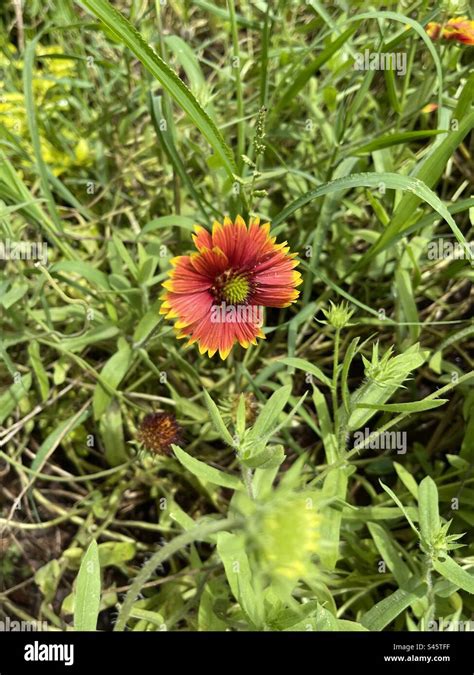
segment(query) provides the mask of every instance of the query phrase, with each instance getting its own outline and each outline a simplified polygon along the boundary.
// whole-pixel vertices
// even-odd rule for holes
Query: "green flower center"
[[[234,305],[242,303],[247,299],[249,293],[250,287],[249,281],[244,275],[240,274],[241,275],[231,276],[224,282],[223,289],[223,294],[225,301],[229,304]]]

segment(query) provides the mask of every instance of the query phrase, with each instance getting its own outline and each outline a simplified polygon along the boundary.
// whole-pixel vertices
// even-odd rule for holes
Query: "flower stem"
[[[154,553],[150,559],[145,563],[135,578],[127,594],[119,612],[117,622],[113,631],[123,631],[125,627],[133,606],[141,590],[150,578],[158,566],[179,550],[184,547],[196,541],[201,541],[211,534],[224,530],[234,529],[240,525],[240,520],[233,518],[228,518],[221,520],[202,523],[178,536]]]
[[[333,413],[334,423],[334,432],[337,438],[338,436],[339,423],[338,402],[338,393],[337,389],[338,385],[339,363],[340,330],[340,329],[336,327],[335,340],[333,362],[333,371],[332,394]]]
[[[239,38],[236,17],[234,0],[228,0],[228,4],[231,26],[232,39],[235,77],[237,104],[237,165],[240,173],[242,171],[243,163],[242,156],[245,150],[245,131],[244,110],[244,106],[241,77],[239,42]]]
[[[241,470],[242,478],[247,490],[248,495],[253,501],[254,497],[253,485],[252,481],[253,477],[251,469],[242,465]]]

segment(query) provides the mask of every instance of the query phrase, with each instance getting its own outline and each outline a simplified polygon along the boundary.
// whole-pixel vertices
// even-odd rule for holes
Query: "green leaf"
[[[246,425],[246,406],[245,397],[242,393],[239,398],[236,415],[236,421],[235,425],[237,433],[240,438],[244,436]]]
[[[0,305],[5,309],[9,309],[18,303],[28,291],[29,287],[27,283],[14,283],[9,291],[5,293],[2,293],[0,300]]]
[[[387,486],[381,481],[379,481],[382,487],[393,500],[397,505],[418,537],[421,535],[414,524],[413,520],[407,510],[403,505],[395,493]]]
[[[32,377],[30,373],[28,373],[12,385],[0,396],[0,424],[2,424],[18,405],[23,398],[27,395],[32,383]]]
[[[136,546],[135,542],[119,542],[111,541],[99,544],[98,550],[100,566],[105,567],[113,565],[118,566],[133,559],[136,553]]]
[[[96,541],[92,540],[82,560],[76,582],[74,609],[74,627],[76,631],[95,631],[99,612],[101,587],[99,555],[98,548]]]
[[[136,618],[156,626],[161,630],[166,630],[166,625],[165,621],[163,617],[160,613],[147,610],[140,608],[135,605],[130,613],[131,618]],[[132,629],[136,631],[136,628]],[[140,630],[144,630],[143,628]]]
[[[418,499],[418,485],[412,474],[400,464],[396,462],[392,462],[394,466],[399,478],[415,499]]]
[[[441,406],[448,402],[448,399],[431,399],[404,403],[386,404],[382,404],[360,403],[356,404],[355,408],[379,410],[379,411],[403,413],[404,412],[420,412],[433,409]]]
[[[321,545],[320,559],[323,565],[329,570],[334,570],[339,557],[340,533],[342,518],[342,509],[335,508],[332,506],[327,506],[322,509],[322,517],[320,529]],[[324,481],[321,495],[322,499],[331,499],[338,498],[345,501],[346,496],[349,471],[347,467],[340,467],[329,472]]]
[[[87,410],[76,413],[59,424],[45,439],[40,446],[32,462],[31,467],[32,471],[38,471],[43,465],[46,460],[54,451],[65,437],[86,420],[89,414]]]
[[[183,39],[176,35],[168,35],[163,39],[166,45],[175,56],[187,75],[187,79],[190,83],[190,87],[194,91],[195,95],[200,95],[206,88],[206,81],[203,75],[197,56],[193,50]]]
[[[406,507],[403,510],[397,507],[373,506],[360,506],[356,509],[347,507],[343,509],[343,516],[345,520],[366,522],[374,520],[393,520],[400,519],[403,515],[410,518],[412,522],[417,521],[418,515],[418,510],[414,507]]]
[[[347,41],[357,29],[357,26],[352,26],[325,47],[320,54],[316,57],[308,64],[297,71],[292,70],[291,75],[291,81],[289,85],[282,94],[276,105],[272,111],[272,117],[278,117],[281,111],[290,103],[294,102],[297,95],[306,84],[314,73],[316,73]]]
[[[105,0],[82,0],[82,4],[103,22],[106,27],[124,44],[130,49],[143,65],[163,86],[180,108],[185,112],[207,140],[220,159],[229,177],[233,178],[237,170],[231,149],[227,145],[215,124],[200,105],[195,97],[184,83],[168,65],[145,41],[140,34],[121,13]]]
[[[338,619],[337,621],[338,627],[340,631],[350,631],[367,632],[368,629],[360,623],[348,620]]]
[[[158,324],[162,321],[162,317],[159,313],[159,309],[162,301],[159,298],[152,306],[149,311],[144,314],[136,326],[133,336],[133,349],[143,345],[152,335]]]
[[[100,434],[105,448],[105,456],[107,461],[110,466],[116,466],[127,461],[128,457],[125,447],[122,416],[120,405],[116,400],[112,400],[101,417],[99,423]]]
[[[336,632],[339,630],[338,622],[335,616],[327,609],[318,603],[318,605],[315,623],[315,627],[316,631],[320,631],[325,632],[325,631]]]
[[[98,420],[105,411],[112,398],[112,394],[103,386],[102,381],[111,389],[115,390],[125,376],[129,368],[131,362],[132,354],[130,347],[124,340],[121,339],[118,351],[107,361],[100,373],[101,381],[97,382],[94,392],[93,401],[93,405],[94,419]]]
[[[349,370],[353,360],[359,348],[359,337],[355,337],[351,342],[344,357],[343,366],[341,372],[341,390],[344,408],[347,415],[350,411],[350,396],[348,382],[349,374]]]
[[[318,380],[328,386],[332,386],[331,380],[325,375],[319,367],[315,365],[304,359],[291,357],[293,358],[285,358],[280,360],[287,365],[298,369],[311,374],[315,376]]]
[[[172,228],[179,227],[192,232],[196,221],[192,218],[178,215],[173,215],[169,216],[164,216],[151,220],[145,225],[143,227],[138,237],[140,237],[149,232],[152,232],[158,229]]]
[[[273,483],[278,473],[279,466],[276,465],[270,468],[261,467],[256,469],[253,478],[253,490],[255,498],[262,499],[270,495]]]
[[[206,390],[204,390],[204,399],[207,407],[214,427],[216,431],[219,435],[222,440],[232,447],[234,446],[234,440],[227,428],[216,405]]]
[[[207,582],[202,593],[199,606],[198,617],[198,628],[199,632],[221,632],[226,630],[227,624],[217,616],[214,608],[218,600],[223,598],[222,585],[212,580]]]
[[[449,224],[457,239],[466,250],[467,259],[472,261],[472,256],[461,232],[441,201],[432,199],[434,193],[429,189],[435,186],[443,173],[447,163],[454,153],[457,147],[474,126],[474,111],[463,119],[457,130],[450,131],[442,142],[433,146],[432,150],[422,161],[415,172],[408,180],[415,180],[423,186],[424,190],[409,190],[410,194],[405,195],[399,203],[389,224],[377,241],[359,263],[367,262],[383,250],[390,246],[394,238],[405,229],[406,223],[411,222],[411,217],[422,200],[430,204]],[[429,190],[429,195],[424,191]],[[445,216],[449,215],[449,219]]]
[[[333,432],[333,424],[329,412],[326,399],[322,393],[317,387],[313,385],[313,401],[316,409],[326,456],[326,460],[328,464],[334,463],[338,458],[338,447],[336,435]]]
[[[447,556],[443,559],[438,558],[433,560],[433,567],[437,572],[457,586],[471,594],[474,594],[474,576],[461,567],[450,557]]]
[[[243,457],[241,459],[242,464],[250,468],[272,469],[281,465],[285,458],[284,447],[281,445],[274,446],[272,445],[254,454],[251,454],[249,458]]]
[[[425,585],[418,582],[416,587],[413,583],[413,590],[399,589],[389,596],[380,601],[376,604],[362,617],[360,621],[362,625],[371,631],[381,631],[389,624],[403,611],[419,598],[423,596]]]
[[[252,574],[248,558],[245,549],[245,540],[243,535],[224,532],[220,532],[217,537],[217,551],[223,563],[229,585],[234,596],[255,627],[261,627],[263,623],[263,600],[260,594],[256,593],[253,587],[252,580]]]
[[[453,119],[460,120],[471,110],[473,104],[474,98],[474,72],[472,72],[467,79],[463,89],[459,97],[458,102],[454,111],[453,115]]]
[[[403,268],[403,263],[401,259],[399,267],[395,272],[396,304],[396,309],[398,316],[398,320],[402,323],[408,324],[407,328],[409,335],[410,343],[416,342],[419,338],[421,330],[421,324],[415,297],[411,271]],[[401,326],[399,330],[404,330]]]
[[[287,384],[274,392],[261,411],[254,425],[250,431],[246,440],[250,441],[261,441],[265,439],[271,434],[275,424],[286,405],[290,397],[292,386]]]
[[[54,598],[57,589],[58,583],[61,577],[62,573],[61,565],[57,559],[53,559],[35,571],[34,578],[35,582],[44,596],[46,602],[52,602]]]
[[[436,484],[430,476],[426,476],[421,482],[418,489],[419,515],[419,523],[421,534],[425,542],[429,543],[433,541],[439,532],[440,527],[440,523],[438,499],[438,492]]]
[[[33,368],[40,392],[42,401],[46,401],[48,397],[50,387],[47,373],[43,365],[40,353],[38,341],[34,340],[28,344],[28,352],[32,368]]]
[[[178,446],[172,445],[173,450],[178,461],[195,476],[205,483],[208,482],[223,487],[229,488],[235,490],[243,490],[243,484],[237,477],[229,475],[213,467],[209,466],[203,462],[191,456]]]
[[[404,144],[414,140],[424,139],[439,134],[446,133],[446,130],[422,130],[418,131],[413,131],[389,134],[378,138],[358,148],[355,154],[365,154],[373,152],[373,151],[400,144]]]
[[[390,535],[385,528],[377,523],[369,522],[368,528],[378,550],[383,559],[392,573],[399,586],[406,586],[411,575],[410,570],[403,560]]]
[[[428,204],[448,223],[456,237],[466,251],[469,260],[472,256],[463,236],[446,206],[432,190],[424,183],[422,179],[426,172],[420,172],[418,177],[408,177],[389,172],[352,174],[326,183],[306,193],[290,204],[273,219],[273,228],[285,221],[298,210],[315,199],[321,196],[350,188],[363,187],[379,188],[382,184],[385,188],[406,191],[410,193],[406,198],[415,200],[415,207],[411,201],[411,207],[408,212],[404,214],[403,224],[408,220],[417,204],[424,201]],[[397,236],[400,225],[397,218],[394,225],[390,224],[373,247],[369,251],[370,257],[390,244],[392,239]],[[465,136],[468,132],[465,125],[470,121],[474,126],[474,113],[462,123]],[[450,132],[448,139],[437,147],[443,146],[456,132]],[[457,144],[451,149],[454,151]]]
[[[75,274],[83,278],[93,286],[105,290],[110,290],[107,275],[99,270],[91,264],[83,260],[79,261],[71,261],[63,260],[55,263],[48,269],[54,277],[59,273],[63,272]]]

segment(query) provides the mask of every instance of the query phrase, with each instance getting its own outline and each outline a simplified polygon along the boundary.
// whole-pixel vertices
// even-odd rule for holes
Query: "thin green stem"
[[[234,0],[228,0],[228,4],[231,24],[231,28],[233,51],[233,69],[235,76],[237,103],[237,165],[240,175],[243,167],[242,155],[245,153],[245,130],[244,107],[242,87],[239,42],[238,30],[235,11],[235,5]]]
[[[336,328],[333,358],[332,396],[333,413],[334,421],[334,432],[337,438],[338,436],[339,425],[338,402],[338,393],[337,389],[338,385],[339,367],[338,369],[339,361],[340,335],[340,328]]]
[[[114,631],[123,631],[125,627],[133,606],[142,588],[148,581],[155,571],[157,567],[182,548],[196,541],[201,541],[210,535],[220,531],[234,529],[240,525],[240,521],[234,518],[227,518],[225,519],[206,523],[202,523],[178,536],[154,553],[152,556],[145,564],[137,575],[126,595],[118,616]]]
[[[253,475],[251,469],[242,465],[241,470],[242,478],[247,490],[248,495],[252,500],[254,499],[253,482],[252,483]]]

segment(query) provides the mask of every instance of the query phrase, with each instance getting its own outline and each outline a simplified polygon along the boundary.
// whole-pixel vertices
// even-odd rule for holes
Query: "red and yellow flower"
[[[290,253],[286,242],[276,244],[276,237],[270,237],[270,223],[261,224],[258,218],[251,219],[248,226],[239,215],[234,222],[226,217],[222,223],[214,222],[211,233],[201,226],[196,226],[193,238],[197,251],[189,255],[179,256],[171,260],[172,268],[167,281],[163,284],[165,291],[160,312],[170,319],[177,319],[174,325],[178,338],[188,338],[188,345],[197,343],[201,354],[207,353],[212,357],[217,351],[222,359],[227,358],[234,344],[238,343],[245,348],[256,343],[256,338],[264,338],[259,317],[263,307],[285,308],[297,300],[299,292],[296,288],[301,282],[301,274],[294,269],[298,264],[295,254]],[[216,309],[228,309],[226,314],[221,313],[221,320],[215,321]]]
[[[428,23],[426,30],[431,39],[436,40],[440,38],[448,40],[455,40],[464,44],[470,45],[474,45],[474,20],[469,20],[466,16],[450,18],[445,25],[433,22]]]

